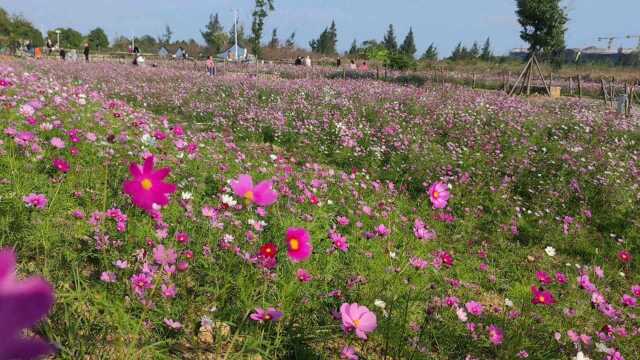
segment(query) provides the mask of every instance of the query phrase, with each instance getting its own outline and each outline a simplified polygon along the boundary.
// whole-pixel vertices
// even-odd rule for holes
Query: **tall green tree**
[[[386,34],[385,35],[382,43],[387,50],[392,53],[394,53],[398,51],[398,47],[396,38],[393,26],[394,25],[390,24]]]
[[[438,52],[437,47],[433,44],[435,43],[431,43],[424,53],[421,58],[423,60],[433,61],[438,60]]]
[[[285,42],[285,47],[289,49],[291,49],[295,48],[295,40],[296,34],[297,33],[293,32],[292,33],[289,37]]]
[[[261,51],[261,42],[265,19],[267,18],[268,12],[274,10],[273,1],[275,0],[255,0],[255,6],[254,11],[252,14],[253,18],[252,27],[252,31],[251,44],[253,53],[259,58]]]
[[[42,34],[38,29],[36,29],[30,21],[21,16],[13,16],[11,19],[11,27],[9,40],[12,47],[18,41],[30,41],[34,46],[39,47],[43,46],[44,42]]]
[[[48,31],[47,37],[53,41],[57,41],[57,36],[56,31],[59,30],[60,32],[60,46],[67,48],[80,48],[83,44],[84,38],[81,33],[71,28],[59,28],[52,30]]]
[[[280,47],[280,41],[277,34],[277,28],[274,28],[272,32],[272,36],[270,41],[269,42],[268,47],[272,49],[276,49],[276,48]]]
[[[475,41],[469,51],[469,58],[478,58],[480,55],[480,49],[479,45],[477,41]]]
[[[556,57],[560,55],[565,47],[565,35],[567,28],[566,26],[568,19],[565,8],[561,7],[561,0],[516,0],[518,21],[522,28],[520,35],[521,39],[529,44],[529,51],[533,53],[541,53],[547,57]]]
[[[492,50],[490,38],[487,38],[483,46],[481,53],[480,58],[485,61],[492,61],[494,57],[493,51]]]
[[[357,41],[358,40],[354,39],[348,52],[349,55],[354,56],[358,54],[359,50],[357,45]]]
[[[205,31],[201,31],[201,34],[211,53],[216,54],[220,53],[225,50],[229,37],[225,32],[223,27],[220,22],[218,13],[210,15],[209,21],[205,27]]]
[[[331,54],[337,54],[336,44],[337,46],[337,28],[334,20],[331,25],[323,30],[318,39],[311,40],[309,44],[313,52],[330,55]]]
[[[162,46],[166,46],[171,44],[172,38],[174,33],[173,32],[168,23],[165,27],[165,31],[164,32],[159,38],[159,42]]]
[[[92,49],[105,49],[109,47],[109,42],[108,38],[106,34],[102,28],[98,27],[90,31],[87,36],[87,40],[89,44]]]
[[[11,33],[12,23],[9,14],[2,8],[0,8],[0,37],[8,38],[9,37]]]
[[[415,43],[414,34],[411,27],[403,42],[399,49],[401,53],[412,58],[416,57],[415,56],[416,51],[417,51]]]

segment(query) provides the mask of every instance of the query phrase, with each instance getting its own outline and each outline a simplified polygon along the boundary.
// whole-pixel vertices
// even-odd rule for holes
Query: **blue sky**
[[[298,45],[308,47],[309,40],[316,37],[334,18],[338,27],[339,51],[347,50],[354,38],[360,42],[372,38],[381,39],[389,23],[394,23],[399,43],[403,40],[409,26],[413,27],[420,53],[433,41],[439,49],[441,56],[447,56],[460,40],[470,46],[475,39],[482,43],[486,37],[491,37],[496,53],[506,53],[510,48],[524,46],[519,37],[519,28],[515,15],[515,0],[289,0],[275,0],[276,10],[267,20],[265,38],[269,38],[273,27],[277,27],[282,40],[295,30]],[[160,35],[166,24],[170,25],[179,39],[193,38],[202,42],[199,32],[207,21],[210,13],[218,12],[227,28],[232,22],[232,9],[239,8],[241,21],[249,28],[253,0],[0,0],[0,5],[10,12],[24,15],[43,31],[60,26],[76,28],[84,33],[97,26],[103,27],[111,39],[117,35],[143,34]],[[564,4],[568,7],[570,20],[567,41],[568,47],[606,46],[605,42],[597,43],[596,38],[600,36],[640,35],[640,0],[565,0]],[[615,46],[634,47],[638,41],[622,39]]]

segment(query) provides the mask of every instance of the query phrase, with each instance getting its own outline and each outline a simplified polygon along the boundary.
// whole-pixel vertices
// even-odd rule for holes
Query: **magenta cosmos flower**
[[[57,169],[57,170],[61,172],[66,173],[70,170],[70,165],[63,159],[57,158],[59,159],[54,159],[52,162],[53,167]]]
[[[430,186],[428,190],[429,196],[430,196],[430,200],[434,208],[441,209],[446,207],[450,196],[449,188],[446,183],[441,182],[437,182]]]
[[[13,250],[1,250],[0,255],[0,324],[0,359],[31,359],[40,357],[53,352],[54,348],[39,338],[23,338],[23,329],[33,326],[49,312],[54,302],[53,288],[45,280],[38,278],[30,278],[21,281],[16,279],[15,274],[16,259]]]
[[[537,287],[534,285],[531,287],[532,297],[531,303],[535,305],[539,304],[544,305],[553,305],[555,302],[555,300],[552,293],[546,290]]]
[[[229,184],[236,195],[245,199],[247,204],[254,203],[260,206],[267,206],[271,205],[277,201],[278,195],[272,188],[272,180],[266,180],[259,183],[254,187],[252,177],[249,175],[244,174],[239,176],[238,180],[234,180]]]
[[[503,330],[493,324],[488,327],[488,336],[491,343],[495,345],[501,345],[504,339],[504,334]]]
[[[279,311],[272,307],[265,310],[261,308],[256,308],[254,313],[249,316],[253,320],[261,323],[269,321],[274,322],[280,319],[283,315],[283,313]]]
[[[343,326],[345,331],[355,330],[356,335],[360,338],[366,340],[367,338],[367,333],[373,332],[377,327],[377,319],[375,314],[369,310],[366,306],[362,306],[356,303],[351,304],[345,303],[341,305],[340,310]]]
[[[169,200],[168,195],[176,191],[176,186],[162,181],[170,174],[170,168],[164,168],[154,172],[154,157],[150,156],[146,158],[143,166],[133,163],[130,165],[129,170],[133,178],[124,182],[123,189],[126,194],[130,195],[134,204],[138,207],[150,212],[153,208],[153,204],[164,206],[168,204]]]
[[[288,228],[286,235],[286,244],[288,251],[287,253],[291,261],[295,263],[301,262],[306,260],[310,257],[313,250],[310,235],[308,231],[302,228]]]
[[[27,207],[31,207],[39,209],[43,209],[47,206],[48,202],[48,200],[45,195],[32,193],[23,197],[23,201]]]

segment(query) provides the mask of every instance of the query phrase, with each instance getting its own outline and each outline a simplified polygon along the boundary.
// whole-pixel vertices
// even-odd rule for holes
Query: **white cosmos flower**
[[[379,308],[384,309],[386,308],[386,304],[383,300],[377,299],[374,301],[374,305]]]
[[[579,351],[575,357],[572,357],[573,360],[591,360],[590,358],[585,355],[584,354],[581,350],[580,353]]]
[[[181,196],[182,200],[190,200],[194,197],[193,196],[191,192],[185,192],[187,191],[183,192],[182,192]]]
[[[551,247],[552,246],[548,246],[545,248],[545,252],[546,252],[548,256],[553,257],[556,255],[556,251],[555,248]]]
[[[231,196],[227,194],[222,194],[221,196],[221,200],[223,204],[225,204],[230,207],[235,207],[233,206],[237,205],[237,201]]]

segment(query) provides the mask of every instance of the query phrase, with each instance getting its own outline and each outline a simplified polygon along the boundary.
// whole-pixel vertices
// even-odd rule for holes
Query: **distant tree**
[[[479,45],[477,41],[475,41],[472,46],[472,47],[469,51],[468,57],[471,58],[478,58],[480,55],[480,50]]]
[[[386,34],[385,35],[382,43],[384,46],[389,52],[393,53],[398,51],[398,47],[396,37],[394,31],[393,25],[391,24],[390,24]]]
[[[492,51],[490,38],[487,38],[483,46],[481,53],[480,58],[485,61],[492,61],[494,57],[494,55]]]
[[[160,36],[159,41],[159,42],[162,46],[166,46],[170,44],[171,44],[172,39],[173,35],[173,31],[168,24],[165,26],[165,30],[164,33]]]
[[[126,51],[130,45],[131,43],[130,39],[124,36],[118,36],[111,41],[111,47],[114,49],[121,51]]]
[[[205,27],[205,31],[201,31],[201,34],[211,53],[216,54],[220,53],[225,50],[229,37],[224,31],[224,29],[220,22],[218,13],[210,15],[209,21]]]
[[[32,44],[37,47],[40,47],[44,45],[44,40],[41,32],[33,26],[33,24],[22,16],[13,16],[11,19],[11,27],[9,39],[11,46],[14,46],[15,43],[19,41],[31,41]]]
[[[463,49],[463,45],[462,42],[459,42],[452,52],[450,59],[455,61],[460,60],[461,60],[464,53]]]
[[[160,48],[160,44],[158,42],[156,38],[150,35],[143,35],[143,36],[135,38],[135,46],[142,50],[140,51],[149,52],[155,52]]]
[[[330,26],[330,27],[324,29],[320,35],[318,39],[311,40],[309,44],[313,52],[324,54],[337,54],[336,44],[337,46],[337,30],[334,20]]]
[[[252,14],[253,18],[252,27],[252,36],[251,40],[252,50],[255,55],[259,57],[261,52],[261,41],[264,25],[265,20],[268,15],[268,11],[274,11],[273,0],[255,0],[255,6],[254,11]]]
[[[12,24],[9,14],[2,8],[0,8],[0,37],[9,38],[11,34]]]
[[[438,59],[438,52],[437,47],[435,47],[434,43],[431,43],[422,56],[421,59],[424,60],[434,61]]]
[[[297,33],[293,32],[292,33],[289,37],[285,42],[285,47],[289,49],[291,49],[295,48],[295,38],[296,34]]]
[[[540,52],[545,56],[549,58],[558,58],[565,48],[565,34],[567,30],[566,26],[568,19],[565,8],[561,7],[561,0],[516,0],[518,21],[522,27],[520,38],[529,44],[529,51],[535,53]]]
[[[108,38],[106,34],[102,28],[98,27],[88,33],[87,40],[91,48],[96,49],[105,49],[109,47],[109,42]]]
[[[57,39],[57,35],[56,30],[60,30],[60,37],[61,47],[72,48],[79,48],[83,45],[84,39],[81,33],[71,28],[56,28],[58,29],[51,30],[47,33],[47,37],[52,40]]]
[[[401,53],[412,58],[416,57],[415,56],[416,51],[417,51],[415,43],[414,35],[411,26],[410,29],[402,44],[399,49]]]
[[[280,47],[280,41],[278,38],[277,32],[277,28],[274,28],[272,32],[272,37],[268,45],[268,47],[274,49]]]
[[[358,54],[359,50],[358,48],[356,39],[354,39],[348,52],[349,55],[354,56]]]

